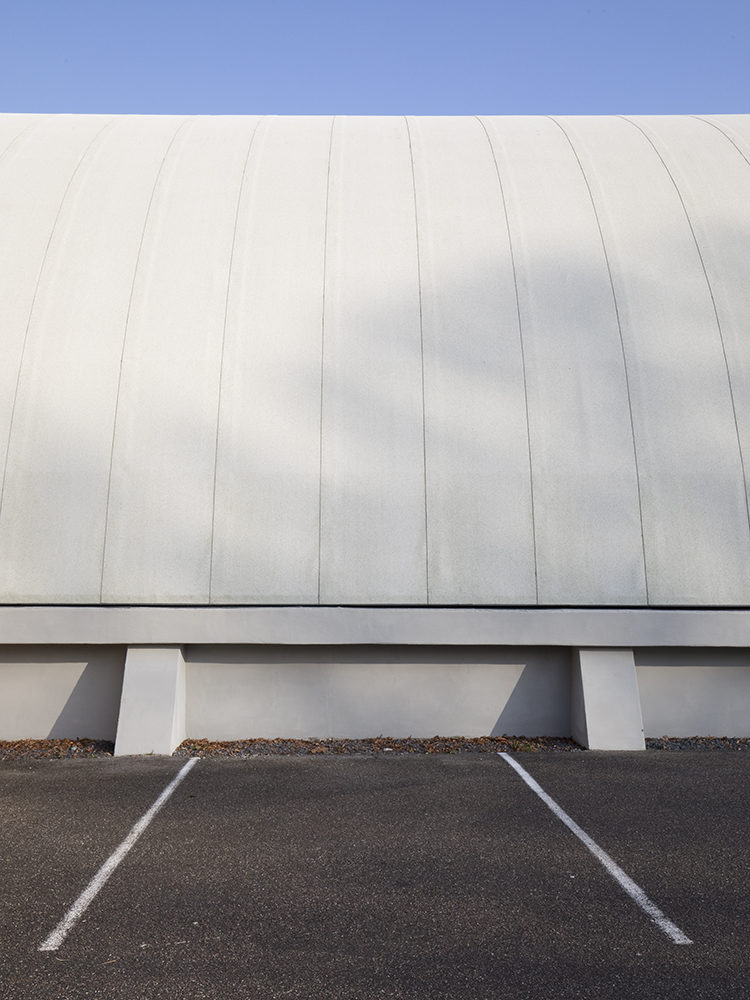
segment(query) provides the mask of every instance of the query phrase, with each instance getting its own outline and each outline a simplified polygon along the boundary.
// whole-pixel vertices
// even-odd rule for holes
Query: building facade
[[[169,752],[184,736],[232,739],[252,736],[573,735],[589,747],[638,748],[645,734],[750,736],[750,116],[550,118],[121,117],[0,115],[0,462],[0,738],[59,736],[116,738],[118,753]]]

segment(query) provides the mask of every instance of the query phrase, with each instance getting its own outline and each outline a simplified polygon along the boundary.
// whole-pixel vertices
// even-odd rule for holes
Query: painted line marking
[[[199,759],[196,757],[189,760],[161,793],[149,809],[134,825],[127,836],[104,863],[68,910],[55,928],[39,946],[38,951],[53,951],[57,950],[118,866],[133,847],[151,822]]]
[[[693,943],[648,897],[645,893],[589,835],[555,802],[517,761],[506,753],[498,751],[498,755],[504,759],[519,775],[527,785],[548,807],[581,841],[626,893],[675,944],[688,945]]]

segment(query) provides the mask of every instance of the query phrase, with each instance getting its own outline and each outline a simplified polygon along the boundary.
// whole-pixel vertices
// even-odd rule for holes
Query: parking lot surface
[[[301,998],[308,1000],[461,998],[739,998],[750,997],[750,853],[748,842],[750,755],[725,753],[587,754],[518,754],[513,758],[693,943],[678,945],[614,881],[611,874],[502,757],[488,754],[282,757],[196,761],[105,881],[59,945],[52,950],[39,949],[100,869],[185,765],[184,759],[160,758],[5,762],[0,767],[0,996],[5,1000],[76,998],[118,1000]]]

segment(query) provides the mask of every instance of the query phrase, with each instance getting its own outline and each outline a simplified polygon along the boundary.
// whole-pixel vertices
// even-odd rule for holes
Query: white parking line
[[[684,945],[693,943],[647,896],[643,890],[627,875],[605,851],[596,844],[593,840],[541,787],[516,760],[503,751],[497,753],[509,764],[549,808],[581,841],[629,896],[675,944]]]
[[[56,951],[120,863],[132,848],[149,824],[199,759],[191,757],[175,777],[166,787],[148,810],[134,825],[127,836],[105,862],[49,935],[39,946],[38,951]]]

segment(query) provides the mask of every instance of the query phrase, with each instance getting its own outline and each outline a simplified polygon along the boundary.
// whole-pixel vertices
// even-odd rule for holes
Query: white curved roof
[[[746,471],[750,458],[750,116],[621,118],[198,118],[0,115],[0,466],[0,600],[10,603],[640,605],[750,605],[750,535]]]

